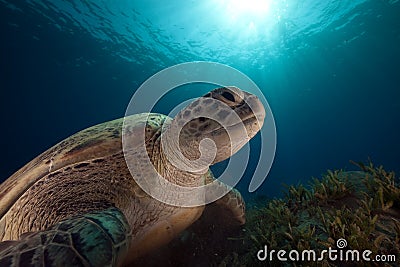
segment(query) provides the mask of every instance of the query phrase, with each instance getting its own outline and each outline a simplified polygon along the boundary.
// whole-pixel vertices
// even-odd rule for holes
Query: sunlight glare
[[[271,0],[225,0],[224,2],[228,11],[233,15],[237,17],[244,15],[254,16],[255,15],[259,16],[263,16],[267,14],[270,8],[270,4]]]
[[[280,4],[286,4],[286,0],[212,0],[214,10],[219,14],[220,26],[225,28],[229,32],[235,35],[236,38],[243,39],[253,38],[256,36],[264,36],[272,31],[272,29],[280,19],[277,17],[281,15]]]

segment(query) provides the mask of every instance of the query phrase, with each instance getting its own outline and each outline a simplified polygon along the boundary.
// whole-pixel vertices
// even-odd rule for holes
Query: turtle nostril
[[[228,100],[232,102],[235,102],[235,98],[234,98],[233,94],[229,93],[231,92],[224,91],[222,94],[223,97]]]

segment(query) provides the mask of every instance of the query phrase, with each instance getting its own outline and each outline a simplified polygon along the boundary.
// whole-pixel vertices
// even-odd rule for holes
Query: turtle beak
[[[244,98],[243,103],[239,108],[235,110],[239,116],[242,120],[246,128],[249,139],[250,138],[254,137],[257,133],[263,126],[266,114],[265,109],[263,105],[257,96],[250,94],[244,91]]]
[[[264,120],[266,115],[264,107],[260,100],[254,95],[250,94],[246,92],[243,92],[243,100],[234,110],[241,120],[240,122],[230,126],[228,131],[230,140],[230,146],[227,146],[232,149],[230,155],[234,154],[238,151],[252,138],[258,133],[264,124]]]

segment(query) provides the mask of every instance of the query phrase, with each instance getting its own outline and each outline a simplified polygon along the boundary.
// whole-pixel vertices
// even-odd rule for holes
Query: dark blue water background
[[[278,138],[276,158],[267,180],[256,193],[275,197],[282,190],[281,183],[292,184],[308,181],[311,176],[318,177],[328,169],[354,169],[348,160],[365,161],[370,157],[375,163],[400,173],[399,142],[400,104],[400,2],[387,0],[271,1],[269,12],[255,15],[234,11],[228,7],[229,1],[216,0],[196,1],[99,1],[63,1],[59,0],[13,1],[0,0],[1,31],[0,108],[2,118],[0,145],[2,149],[0,165],[0,181],[5,179],[34,157],[56,143],[76,132],[92,125],[123,116],[131,96],[141,83],[158,71],[178,63],[199,60],[215,61],[237,68],[256,82],[266,96],[275,117]],[[158,112],[166,112],[184,99],[201,95],[195,90],[186,89],[156,107]],[[259,137],[252,141],[253,153],[248,171],[238,187],[248,197],[255,196],[245,192],[255,164]]]

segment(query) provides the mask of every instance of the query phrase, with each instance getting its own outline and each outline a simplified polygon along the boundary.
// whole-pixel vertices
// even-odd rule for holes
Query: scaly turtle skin
[[[40,155],[26,165],[0,185],[0,242],[0,266],[115,266],[126,265],[141,256],[170,241],[199,218],[205,207],[201,206],[188,208],[169,205],[156,200],[143,191],[137,184],[131,175],[146,179],[147,173],[142,173],[140,167],[132,173],[127,167],[121,141],[123,119],[118,119],[88,128],[66,139]],[[168,129],[181,123],[189,112],[196,117],[183,127],[179,140],[183,155],[188,159],[195,160],[199,155],[199,142],[206,137],[212,139],[218,148],[214,163],[227,159],[257,133],[262,126],[265,115],[264,109],[258,98],[235,87],[224,87],[212,91],[203,97],[192,102],[173,119],[161,114],[139,114],[128,117],[131,137],[135,137],[135,128],[145,127],[145,142],[148,155],[157,172],[169,181],[181,186],[200,186],[215,180],[210,170],[202,173],[182,171],[169,162],[163,151],[161,136],[176,138],[168,135]],[[226,119],[223,110],[212,108],[209,97],[224,103],[239,116],[245,127],[248,137],[244,140],[231,140],[219,123],[203,117],[195,116],[203,109],[216,113],[222,122]],[[235,221],[239,225],[244,223],[244,202],[239,192],[233,189],[226,195],[212,204],[221,207],[221,214],[230,222]],[[232,125],[230,130],[235,133],[236,126]],[[219,182],[221,188],[228,187]]]

